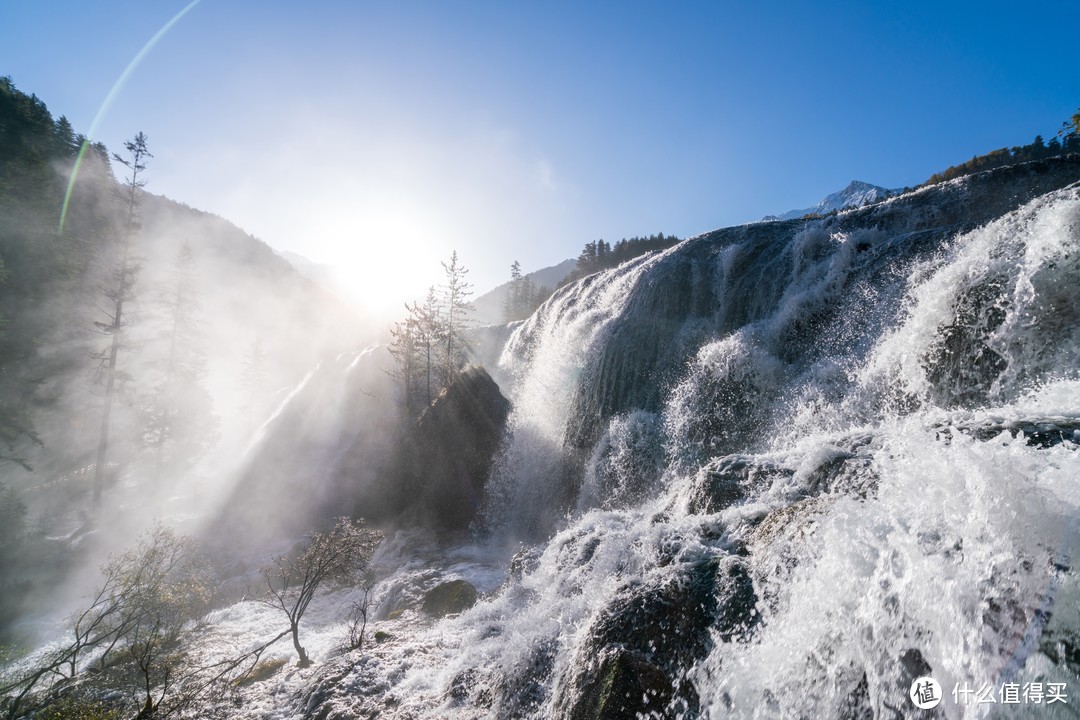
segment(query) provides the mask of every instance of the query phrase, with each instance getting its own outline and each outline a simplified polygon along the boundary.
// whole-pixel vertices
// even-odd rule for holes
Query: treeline
[[[38,392],[50,377],[80,361],[74,353],[61,353],[42,358],[38,351],[47,336],[45,310],[55,298],[67,297],[92,281],[94,245],[109,232],[112,198],[107,191],[112,179],[107,153],[101,144],[85,145],[85,137],[75,134],[65,116],[54,121],[45,104],[35,96],[21,93],[7,76],[0,79],[0,333],[0,461],[26,466],[25,453],[38,439],[30,420],[36,404],[50,402],[47,393]],[[65,207],[66,179],[81,153],[82,181],[78,192]],[[66,208],[67,231],[59,232],[59,218]],[[86,232],[71,232],[72,227],[84,228]]]
[[[528,317],[545,301],[552,295],[553,291],[549,286],[538,286],[526,275],[522,274],[519,262],[515,260],[511,266],[511,277],[507,295],[504,304],[504,321],[510,322],[524,319]]]
[[[302,376],[327,342],[338,348],[351,344],[353,318],[264,244],[222,219],[147,193],[143,185],[154,175],[152,145],[139,134],[118,155],[76,133],[64,116],[55,120],[42,100],[22,92],[7,78],[0,78],[0,489],[13,486],[33,514],[61,515],[65,509],[87,509],[89,492],[99,494],[124,475],[143,491],[181,477],[195,481],[194,467],[222,440],[243,446],[268,411],[271,391]],[[233,405],[214,409],[208,386],[229,387],[216,401]],[[0,600],[0,634],[2,638],[4,601]],[[170,498],[180,497],[179,488],[168,488]]]
[[[573,272],[560,283],[560,287],[596,272],[617,266],[626,261],[652,251],[670,248],[682,240],[674,235],[658,234],[642,237],[624,238],[613,245],[603,240],[586,243],[577,260],[577,264]]]
[[[407,315],[391,329],[392,341],[388,348],[396,363],[395,376],[400,380],[407,408],[411,414],[416,415],[429,406],[442,390],[453,382],[466,361],[465,331],[470,324],[472,285],[467,279],[468,270],[462,265],[455,250],[448,263],[443,261],[444,279],[440,286],[430,286],[424,301],[405,304]]]
[[[1041,160],[1069,153],[1080,152],[1080,109],[1068,122],[1064,123],[1058,134],[1047,143],[1040,134],[1028,145],[997,149],[932,175],[923,185],[932,185],[967,175],[1017,163]]]

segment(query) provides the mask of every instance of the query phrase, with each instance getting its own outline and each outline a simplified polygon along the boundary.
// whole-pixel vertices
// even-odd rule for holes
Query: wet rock
[[[1010,422],[991,421],[979,423],[945,423],[935,426],[937,438],[947,443],[951,442],[954,433],[958,432],[975,438],[980,441],[991,441],[1006,432],[1013,437],[1023,435],[1027,445],[1043,449],[1054,447],[1063,444],[1080,445],[1080,422],[1060,418],[1037,420],[1022,420]]]
[[[517,665],[506,674],[500,674],[495,681],[491,690],[482,687],[475,695],[475,701],[478,706],[495,708],[492,716],[503,718],[535,717],[547,697],[552,670],[560,646],[556,639],[550,638],[534,644],[529,650],[527,660]]]
[[[938,330],[939,341],[921,360],[939,402],[948,407],[973,407],[986,401],[995,381],[1008,367],[1008,361],[991,346],[993,335],[1006,319],[1007,314],[1001,301],[1011,287],[1010,278],[998,276],[989,278],[981,284],[969,288],[958,296],[952,321]]]
[[[867,676],[864,672],[859,683],[846,697],[843,705],[840,709],[840,720],[873,720],[874,714],[869,695],[869,688]]]
[[[692,684],[685,680],[685,670],[706,653],[712,641],[730,642],[745,636],[755,621],[754,608],[757,596],[742,561],[732,556],[698,563],[662,583],[628,587],[602,613],[593,626],[581,655],[586,659],[565,686],[555,705],[567,717],[634,717],[634,712],[665,717],[668,712],[696,713],[700,702]]]
[[[1066,628],[1053,628],[1041,634],[1039,646],[1041,652],[1058,665],[1075,677],[1080,677],[1080,633]]]
[[[909,648],[900,655],[900,664],[904,672],[904,678],[909,683],[920,677],[931,675],[932,669],[929,663],[925,660],[920,650],[916,648]]]
[[[466,536],[485,501],[486,483],[491,470],[494,456],[501,442],[510,404],[502,395],[497,385],[483,368],[470,365],[424,412],[402,445],[402,476],[398,489],[403,514],[408,520],[433,530],[446,540]]]
[[[572,720],[620,720],[624,718],[656,718],[665,717],[664,709],[670,704],[674,690],[665,672],[638,653],[621,648],[610,648],[602,653],[598,661],[595,673],[583,688],[566,716]]]
[[[700,472],[689,499],[688,508],[689,512],[695,514],[709,514],[718,512],[744,499],[752,488],[764,486],[771,483],[776,476],[792,477],[794,471],[767,460],[745,455],[731,455],[713,462]]]
[[[752,623],[752,611],[756,600],[752,584],[742,562],[730,557],[700,563],[688,569],[686,573],[659,586],[647,585],[640,586],[622,595],[602,614],[591,632],[597,645],[621,644],[656,659],[665,669],[673,670],[701,656],[707,648],[711,631],[726,642],[745,632]]]
[[[828,496],[817,496],[802,499],[784,507],[773,510],[749,533],[746,544],[750,557],[751,575],[763,602],[774,608],[781,592],[797,566],[816,551],[816,546],[811,539],[822,516],[827,512],[835,498]]]
[[[538,567],[542,553],[541,548],[529,547],[523,547],[513,556],[510,565],[508,578],[516,580],[521,580],[524,575],[532,572]]]
[[[884,707],[894,712],[910,712],[911,706],[909,699],[912,683],[919,678],[933,675],[933,667],[926,661],[919,648],[909,648],[900,653],[898,665],[900,672],[899,677],[894,681],[893,690],[884,692],[881,701]],[[936,708],[918,711],[920,718],[928,718],[932,719],[944,717],[944,708],[940,706]]]
[[[454,677],[447,692],[447,696],[452,699],[459,702],[466,700],[469,696],[472,688],[476,686],[480,677],[480,673],[475,668],[470,668],[460,673]]]
[[[816,465],[807,472],[797,472],[796,476],[802,485],[804,495],[815,496],[828,493],[853,495],[865,499],[876,496],[879,479],[874,469],[872,456],[866,453],[852,451],[837,447],[823,448]]]
[[[474,605],[478,598],[478,593],[475,587],[465,580],[457,579],[437,585],[424,595],[422,607],[423,611],[429,615],[436,617],[443,617],[447,615],[461,613]]]
[[[747,544],[751,553],[756,554],[762,552],[787,540],[804,541],[813,530],[819,516],[825,512],[831,503],[827,498],[811,497],[799,500],[789,505],[772,510],[753,529],[749,534]]]

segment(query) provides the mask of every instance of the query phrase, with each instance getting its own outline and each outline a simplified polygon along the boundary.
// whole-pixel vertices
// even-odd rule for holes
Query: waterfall
[[[1079,158],[1005,168],[826,217],[748,225],[711,232],[568,285],[512,331],[494,373],[513,406],[487,488],[486,510],[473,544],[448,546],[402,531],[379,552],[371,618],[381,634],[361,652],[335,657],[273,717],[550,718],[758,718],[1031,717],[1080,674],[1080,587],[1075,569],[1080,516],[1080,216]],[[299,456],[287,442],[263,465],[295,478],[332,461],[341,488],[381,472],[371,458],[394,455],[354,429]],[[347,357],[306,383],[313,424],[324,407],[342,407],[348,428],[386,402],[366,390],[379,364],[366,354],[359,364]],[[480,592],[480,602],[458,615],[435,620],[421,610],[425,593],[449,580],[467,580]],[[924,676],[938,681],[942,704],[925,714],[908,694]],[[290,673],[271,694],[254,691],[248,709],[256,716],[298,683]],[[363,402],[343,399],[342,378],[362,389]],[[334,628],[318,629],[329,649]]]
[[[1080,635],[1074,557],[1080,513],[1080,305],[1080,190],[1068,188],[1043,195],[981,227],[946,221],[926,193],[830,218],[734,228],[702,236],[564,288],[514,333],[501,360],[515,407],[497,474],[488,525],[526,544],[503,588],[462,616],[442,622],[397,665],[397,700],[419,717],[592,717],[613,710],[612,688],[633,695],[627,707],[661,717],[893,717],[913,713],[907,689],[919,675],[932,675],[944,690],[943,717],[979,716],[983,710],[964,702],[964,688],[1066,682],[1077,669],[1065,660]],[[942,194],[975,192],[959,182]]]

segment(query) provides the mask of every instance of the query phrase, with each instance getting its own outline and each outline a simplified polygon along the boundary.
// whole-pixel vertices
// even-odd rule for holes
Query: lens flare
[[[130,77],[148,54],[168,31],[174,26],[202,0],[193,0],[166,23],[141,49],[128,65],[113,85],[94,118],[77,155],[65,194],[58,224],[58,235],[62,234],[73,190],[82,162],[94,136],[111,106]]]

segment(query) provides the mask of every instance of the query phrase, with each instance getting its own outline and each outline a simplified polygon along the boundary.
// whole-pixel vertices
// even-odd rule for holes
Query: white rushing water
[[[514,408],[489,489],[492,496],[480,545],[449,550],[397,540],[381,550],[375,628],[387,634],[363,652],[331,660],[317,676],[279,678],[247,701],[250,715],[281,717],[514,718],[659,717],[706,718],[1069,717],[1080,700],[1075,653],[1080,632],[1076,570],[1080,502],[1080,190],[1052,192],[979,229],[958,233],[927,221],[933,210],[890,226],[871,213],[723,231],[613,269],[562,290],[512,336],[501,362]],[[414,601],[438,582],[457,578],[472,581],[483,597],[471,610],[441,621],[424,620]],[[933,676],[945,697],[934,712],[917,710],[907,694],[920,675]]]
[[[1071,680],[1054,644],[1080,629],[1073,562],[1079,514],[1080,332],[1076,288],[1080,286],[1080,202],[1074,189],[1055,193],[919,256],[904,254],[904,239],[875,229],[834,231],[827,222],[809,224],[788,244],[749,248],[734,243],[689,260],[713,297],[709,314],[690,317],[668,336],[685,357],[669,380],[657,370],[633,381],[668,383],[660,405],[614,414],[575,468],[563,449],[581,385],[602,376],[604,342],[618,342],[619,323],[641,323],[633,293],[662,264],[679,262],[695,243],[608,273],[558,296],[512,338],[503,360],[514,374],[511,438],[499,473],[511,529],[546,502],[548,519],[570,511],[571,517],[518,577],[472,611],[429,630],[427,657],[399,662],[398,701],[419,717],[562,717],[589,712],[590,674],[614,678],[605,653],[631,654],[668,676],[662,714],[713,717],[886,717],[916,712],[906,694],[916,674],[932,674],[947,695],[938,712],[947,717],[985,717],[990,706],[963,692],[990,686],[994,696]],[[705,582],[715,603],[704,636],[665,641],[643,598],[676,588],[665,616],[678,617],[694,582]],[[574,502],[559,506],[559,472],[582,478]],[[751,296],[735,285],[756,272],[780,276]],[[1056,709],[1028,698],[1014,714]],[[612,350],[631,360],[649,349],[629,344]],[[736,278],[733,256],[755,251]]]

